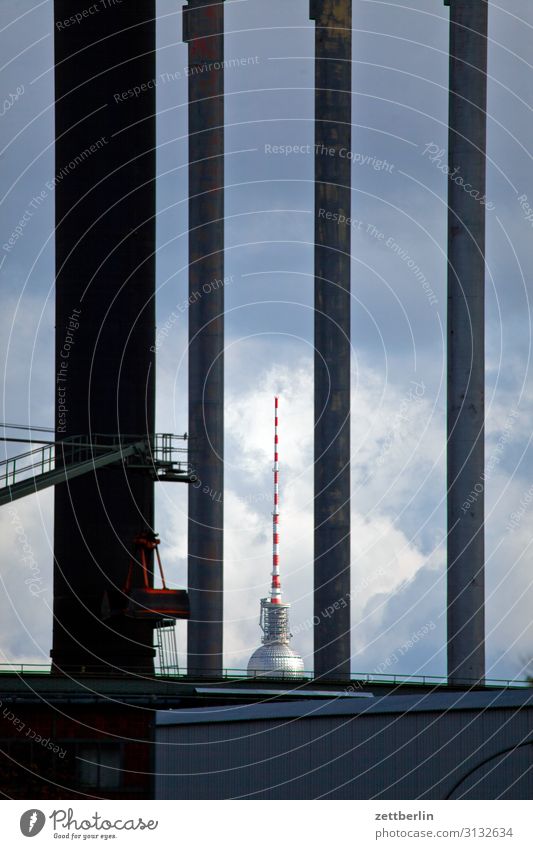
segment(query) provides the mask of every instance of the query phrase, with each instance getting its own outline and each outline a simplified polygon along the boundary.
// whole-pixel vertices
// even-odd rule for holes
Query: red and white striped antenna
[[[252,655],[247,666],[249,675],[272,675],[278,677],[302,677],[304,666],[302,657],[288,645],[291,639],[289,619],[290,604],[281,600],[281,590],[279,566],[279,469],[278,414],[279,399],[276,395],[275,400],[274,438],[274,499],[273,522],[273,558],[271,588],[269,597],[261,599],[259,624],[263,633],[261,646]]]
[[[281,591],[279,567],[279,456],[278,427],[278,416],[279,398],[275,395],[274,430],[274,500],[273,523],[273,567],[272,574],[271,595],[270,599],[271,603],[281,603]]]

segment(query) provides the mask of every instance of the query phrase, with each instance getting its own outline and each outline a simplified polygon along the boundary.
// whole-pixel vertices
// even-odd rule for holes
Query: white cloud
[[[51,644],[52,622],[51,608],[53,603],[52,544],[50,537],[53,501],[52,493],[48,492],[22,499],[0,511],[0,530],[2,567],[1,574],[0,607],[0,662],[15,662],[48,663]]]

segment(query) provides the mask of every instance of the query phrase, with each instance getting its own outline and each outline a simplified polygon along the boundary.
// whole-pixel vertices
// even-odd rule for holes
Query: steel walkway
[[[164,433],[154,435],[151,439],[147,438],[103,435],[79,436],[56,442],[47,442],[34,449],[6,459],[0,462],[0,506],[52,486],[57,485],[98,469],[110,466],[124,467],[145,470],[156,481],[162,481],[190,483],[194,478],[187,460],[187,450],[176,445],[176,440],[186,440],[185,436]]]

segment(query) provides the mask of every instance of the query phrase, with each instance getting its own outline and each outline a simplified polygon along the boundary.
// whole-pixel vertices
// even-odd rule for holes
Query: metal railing
[[[22,497],[32,491],[31,483],[35,483],[35,491],[87,472],[105,465],[121,463],[130,467],[145,469],[155,480],[170,481],[188,481],[192,476],[187,457],[187,448],[176,445],[176,440],[185,440],[184,436],[161,432],[152,436],[95,434],[88,436],[77,436],[54,442],[43,442],[38,447],[0,461],[0,499],[1,503],[17,497]]]
[[[55,444],[45,444],[40,447],[6,459],[0,462],[0,487],[13,486],[14,484],[27,477],[30,472],[32,477],[36,474],[44,474],[55,469]]]
[[[362,673],[351,673],[350,681],[354,683],[396,685],[447,686],[447,679],[441,676],[421,675],[398,675],[388,676],[384,674]],[[256,673],[250,676],[245,669],[224,668],[221,676],[210,676],[214,679],[227,681],[236,680],[286,680],[296,684],[314,680],[313,672],[305,670],[297,680],[289,672],[275,676]],[[26,675],[51,673],[51,664],[16,663],[0,663],[0,674],[14,674]],[[185,671],[177,674],[156,670],[152,676],[147,676],[145,669],[139,668],[138,672],[128,670],[117,677],[126,677],[130,674],[147,677],[164,678],[175,680],[198,680],[195,676],[188,675]],[[501,689],[510,688],[525,688],[533,686],[533,682],[522,679],[507,679],[487,678],[484,686]],[[109,673],[104,673],[101,667],[93,667],[85,666],[80,672],[80,667],[71,670],[72,675],[82,674],[106,677],[114,677]],[[204,673],[201,677],[207,680],[209,676]],[[476,685],[476,681],[472,679],[472,686]],[[321,682],[330,685],[331,681]]]
[[[186,435],[178,435],[170,433],[156,433],[148,445],[154,475],[156,480],[173,480],[182,475],[192,476],[192,470],[188,460],[188,449],[177,445],[175,441],[186,441]]]

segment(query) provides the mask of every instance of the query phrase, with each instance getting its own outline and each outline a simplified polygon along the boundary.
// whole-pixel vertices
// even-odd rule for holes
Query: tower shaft
[[[110,5],[104,12],[86,17],[79,24],[54,29],[55,52],[56,364],[56,432],[58,441],[72,436],[119,435],[125,440],[153,434],[155,399],[155,258],[155,95],[153,88],[134,98],[130,91],[155,77],[155,1],[146,2]],[[145,472],[109,467],[55,487],[53,670],[112,669],[153,669],[152,625],[132,620],[103,621],[101,617],[103,594],[122,589],[127,576],[131,541],[142,528],[153,528],[153,483]],[[83,0],[54,0],[55,22],[64,21],[87,9]]]
[[[224,443],[223,431],[224,377],[224,49],[224,0],[189,0],[183,11],[184,40],[188,42],[189,154],[189,457],[199,483],[189,488],[188,521],[188,578],[191,612],[188,628],[188,673],[194,675],[221,675],[223,663],[223,467]]]
[[[485,672],[484,623],[484,348],[485,205],[479,199],[485,196],[486,176],[487,30],[488,8],[486,0],[450,0],[449,161],[450,175],[460,175],[462,180],[450,178],[448,182],[448,384],[447,419],[448,554],[447,577],[448,681],[457,685],[483,681]],[[467,190],[468,184],[478,193],[478,200]]]
[[[351,215],[351,167],[349,158],[339,153],[351,150],[351,57],[352,35],[351,0],[311,0],[311,16],[315,21],[315,278],[315,304],[314,513],[314,657],[315,677],[349,679],[350,669],[350,273],[350,226],[345,223]],[[329,617],[323,614],[327,609],[335,611]]]

